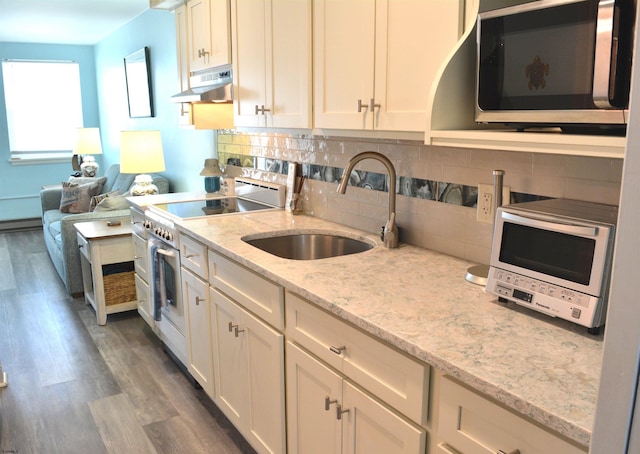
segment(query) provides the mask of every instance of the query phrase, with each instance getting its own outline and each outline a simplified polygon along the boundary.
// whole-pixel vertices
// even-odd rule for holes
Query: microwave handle
[[[614,30],[615,0],[600,0],[598,5],[595,50],[594,71],[592,92],[594,104],[600,108],[608,109],[613,107],[611,101],[615,94],[611,92],[615,82],[617,67],[617,60],[616,56],[618,47],[618,36],[614,35],[614,31],[619,33],[619,30]]]
[[[502,219],[511,221],[534,228],[543,228],[549,230],[565,233],[584,236],[596,236],[598,231],[597,227],[580,226],[572,224],[556,221],[550,222],[537,219],[533,219],[502,211],[501,215]]]

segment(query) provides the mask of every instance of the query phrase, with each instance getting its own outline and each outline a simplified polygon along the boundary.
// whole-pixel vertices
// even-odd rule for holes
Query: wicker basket
[[[124,272],[105,275],[103,279],[104,286],[105,302],[106,306],[128,302],[136,300],[135,275],[135,271],[130,271],[128,272]]]

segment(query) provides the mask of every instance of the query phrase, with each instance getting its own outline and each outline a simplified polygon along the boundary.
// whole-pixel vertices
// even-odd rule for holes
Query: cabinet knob
[[[203,48],[202,49],[198,49],[198,57],[201,58],[206,56],[210,53]]]
[[[195,300],[195,304],[198,305],[199,305],[200,302],[204,302],[205,300],[205,298],[203,298],[196,296]]]
[[[518,449],[514,449],[516,450],[513,450],[508,453],[502,450],[498,450],[496,454],[520,454],[520,450]]]
[[[369,107],[369,109],[372,113],[375,108],[379,108],[382,106],[379,104],[375,104],[374,98],[370,98]]]
[[[367,108],[368,106],[365,104],[363,104],[361,99],[358,99],[357,106],[357,112],[360,113],[362,112],[362,110]]]
[[[346,413],[350,412],[350,409],[343,410],[341,405],[337,403],[336,408],[336,412],[337,420],[341,420],[344,413]]]
[[[325,396],[325,411],[329,411],[331,405],[335,403],[336,405],[338,401],[336,400],[330,400],[330,398],[329,396]]]
[[[330,346],[329,349],[334,353],[339,355],[346,351],[346,346],[337,347],[333,346]]]

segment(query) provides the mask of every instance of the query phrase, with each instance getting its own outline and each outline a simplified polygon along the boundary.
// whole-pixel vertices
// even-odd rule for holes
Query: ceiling
[[[149,0],[0,0],[0,42],[71,44],[91,45],[95,44],[149,8]]]

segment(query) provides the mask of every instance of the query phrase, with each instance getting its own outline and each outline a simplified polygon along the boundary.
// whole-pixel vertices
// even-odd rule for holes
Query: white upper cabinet
[[[190,0],[186,6],[188,21],[188,36],[189,68],[191,72],[231,63],[231,45],[229,33],[230,13],[229,0]]]
[[[233,39],[235,126],[254,127],[311,128],[311,0],[232,0],[232,31]]]
[[[452,50],[462,33],[463,0],[408,0],[402,1],[380,0],[319,0],[314,2],[314,58],[314,127],[318,128],[399,131],[424,131],[426,125],[429,95],[434,78],[448,53]]]

